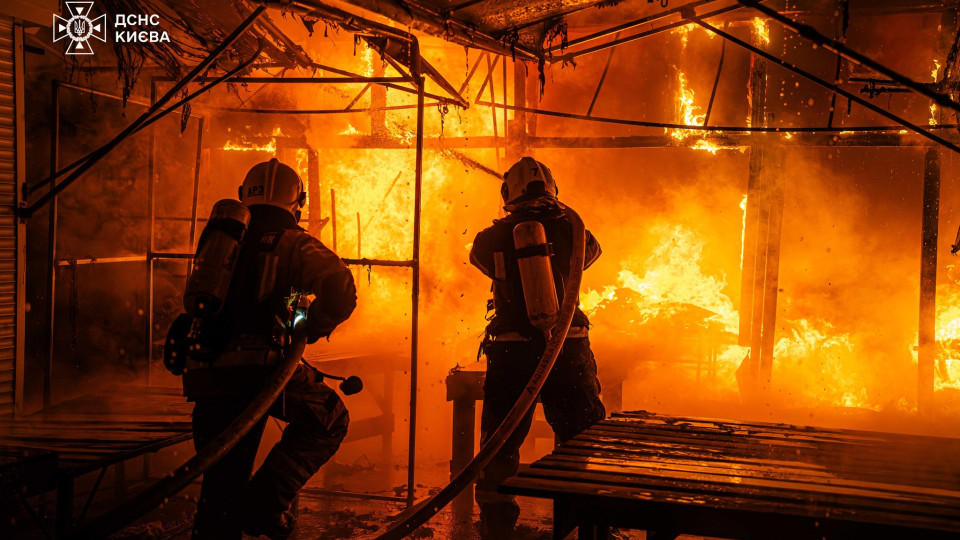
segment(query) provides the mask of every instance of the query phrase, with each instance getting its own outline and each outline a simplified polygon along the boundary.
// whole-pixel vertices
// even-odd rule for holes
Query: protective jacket
[[[562,306],[564,295],[564,283],[570,274],[569,264],[573,238],[573,229],[562,208],[552,197],[543,196],[535,199],[505,206],[508,215],[477,234],[471,249],[470,258],[471,263],[493,280],[492,288],[493,296],[491,308],[496,311],[486,330],[488,336],[499,336],[509,333],[517,333],[527,338],[538,338],[542,335],[530,322],[527,315],[513,236],[514,226],[525,221],[538,221],[544,226],[548,242],[552,243],[553,254],[551,261],[558,300]],[[601,254],[600,245],[588,230],[586,236],[584,267],[589,267]],[[584,329],[589,325],[588,317],[577,307],[571,327]]]
[[[337,326],[348,318],[356,307],[356,291],[352,275],[337,255],[298,226],[293,215],[284,209],[265,205],[250,206],[251,220],[222,311],[203,333],[222,351],[211,365],[189,360],[183,378],[184,392],[189,398],[216,395],[254,395],[279,357],[281,336],[277,335],[286,311],[286,299],[296,292],[316,297],[308,311],[308,342],[312,343],[323,337],[328,337]]]

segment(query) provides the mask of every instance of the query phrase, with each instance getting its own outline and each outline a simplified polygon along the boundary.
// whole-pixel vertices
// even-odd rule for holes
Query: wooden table
[[[513,476],[500,488],[504,493],[554,499],[554,538],[561,539],[578,527],[580,538],[606,538],[610,527],[641,529],[653,532],[657,538],[688,534],[730,538],[767,539],[880,538],[960,538],[960,439],[819,428],[752,422],[740,422],[666,416],[640,412],[614,414]]]

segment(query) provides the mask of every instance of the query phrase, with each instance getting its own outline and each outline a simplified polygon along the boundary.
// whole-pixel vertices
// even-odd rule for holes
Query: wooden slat
[[[619,413],[585,431],[510,479],[502,489],[511,493],[554,498],[618,498],[618,504],[667,504],[681,512],[685,506],[709,507],[716,511],[772,513],[799,519],[845,521],[903,527],[910,529],[960,532],[960,439],[836,429],[824,429],[767,423],[672,417],[641,412]]]
[[[52,452],[57,456],[61,473],[75,476],[188,440],[192,437],[190,415],[193,407],[181,394],[180,389],[149,387],[106,388],[97,394],[78,397],[48,408],[44,411],[21,418],[0,420],[0,445]]]

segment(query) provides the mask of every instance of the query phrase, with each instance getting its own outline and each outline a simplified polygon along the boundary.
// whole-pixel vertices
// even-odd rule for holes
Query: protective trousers
[[[271,407],[269,415],[288,423],[280,438],[252,479],[251,474],[266,418],[253,428],[227,455],[204,474],[193,533],[194,539],[241,539],[243,525],[253,520],[279,520],[282,513],[287,510],[299,490],[338,449],[347,432],[349,415],[339,395],[324,383],[313,369],[300,364],[281,396]],[[193,415],[194,442],[198,452],[235,419],[250,402],[250,398],[228,397],[197,397]]]
[[[600,388],[595,360],[591,350],[588,338],[567,339],[543,388],[540,397],[546,418],[560,442],[565,442],[605,417],[605,409],[600,400]],[[544,348],[543,342],[523,341],[493,341],[485,344],[483,349],[487,359],[487,366],[481,422],[482,444],[494,432],[520,397],[538,363]],[[518,471],[520,456],[520,448],[530,429],[533,418],[532,408],[510,438],[482,472],[476,487],[476,496],[481,512],[481,537],[493,539],[508,539],[519,515],[519,507],[512,496],[497,493],[498,485]]]

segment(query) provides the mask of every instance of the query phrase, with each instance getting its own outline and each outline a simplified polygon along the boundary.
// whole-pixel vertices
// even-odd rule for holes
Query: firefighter
[[[550,171],[546,166],[530,157],[522,157],[504,176],[501,192],[507,215],[476,235],[470,254],[471,263],[492,280],[493,301],[487,305],[496,312],[487,327],[481,349],[487,360],[487,365],[481,421],[481,437],[484,442],[497,428],[519,398],[539,362],[546,345],[545,334],[531,323],[525,303],[513,231],[519,223],[534,221],[541,224],[552,247],[550,266],[559,304],[563,302],[563,284],[570,275],[569,265],[573,236],[572,227],[557,199],[558,189]],[[560,441],[566,441],[606,416],[601,400],[595,360],[588,339],[588,318],[578,307],[561,351],[540,395],[547,421]],[[519,507],[512,497],[496,492],[500,483],[518,471],[521,446],[531,426],[533,414],[532,408],[513,434],[483,471],[476,485],[476,496],[480,509],[481,537],[487,539],[508,539],[512,533],[519,515]],[[587,230],[584,264],[587,268],[599,257],[601,250],[596,240]]]
[[[356,291],[352,275],[335,253],[298,226],[300,211],[306,199],[302,181],[293,169],[275,159],[253,166],[240,186],[240,199],[251,217],[222,308],[204,332],[216,352],[213,362],[189,360],[183,374],[184,393],[194,402],[193,429],[195,447],[200,451],[238,416],[258,392],[280,358],[284,315],[290,312],[286,300],[294,293],[316,295],[307,312],[308,344],[327,336],[351,315],[356,305]],[[266,420],[262,419],[222,460],[204,473],[193,533],[193,538],[240,539],[242,533],[287,539],[293,530],[292,501],[305,482],[337,451],[346,434],[349,418],[340,396],[323,382],[322,375],[301,362],[278,400],[271,407],[269,415],[288,423],[281,437],[251,479],[251,473]],[[201,235],[198,259],[205,242]]]

